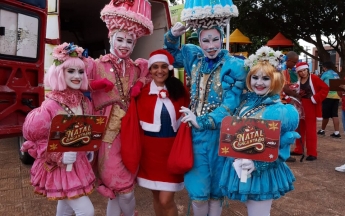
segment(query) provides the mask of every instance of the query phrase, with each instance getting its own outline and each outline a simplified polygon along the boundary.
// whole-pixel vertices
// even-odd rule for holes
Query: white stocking
[[[66,200],[58,200],[57,209],[57,211],[56,216],[70,216],[74,214],[74,212],[72,208],[64,201]]]
[[[209,200],[209,207],[208,216],[220,216],[222,212],[222,205],[221,200]]]
[[[119,204],[121,209],[124,216],[134,216],[135,210],[135,206],[136,204],[134,195],[134,191],[132,191],[132,192],[124,194],[122,194],[118,195],[119,199]]]
[[[249,216],[268,216],[270,215],[270,211],[273,199],[269,200],[259,201],[249,200],[245,203],[247,207],[248,215]]]
[[[114,199],[110,199],[108,200],[107,211],[106,216],[120,216],[121,212],[120,206],[119,203],[119,198],[117,195]]]
[[[192,201],[193,211],[194,215],[197,216],[207,216],[209,209],[208,201]]]
[[[56,216],[69,216],[73,215],[74,212],[76,216],[94,216],[94,208],[88,196],[82,196],[82,197],[75,199],[70,200],[66,199],[58,201],[57,210]]]

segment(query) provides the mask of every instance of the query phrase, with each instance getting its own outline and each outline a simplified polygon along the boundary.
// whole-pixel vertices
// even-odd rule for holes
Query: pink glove
[[[141,90],[141,88],[143,85],[144,84],[140,81],[137,81],[131,89],[131,91],[130,96],[132,97],[136,97],[140,94]]]
[[[92,90],[100,90],[104,89],[105,92],[108,92],[112,90],[114,86],[114,84],[112,82],[105,78],[98,80],[94,80],[90,82],[90,86]]]

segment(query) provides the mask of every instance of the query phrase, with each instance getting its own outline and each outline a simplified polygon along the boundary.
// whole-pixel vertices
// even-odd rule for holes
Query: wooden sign
[[[280,137],[280,131],[281,125],[280,121],[255,119],[253,118],[243,118],[228,116],[222,120],[220,135],[220,144],[218,152],[220,156],[248,159],[262,161],[271,162],[276,160],[278,156]]]
[[[341,80],[343,79],[330,79],[329,81],[330,87],[330,91],[345,91],[345,79]]]
[[[55,116],[52,120],[47,150],[49,152],[56,152],[79,151],[96,151],[100,147],[107,120],[106,116],[77,115],[61,115],[63,114]]]

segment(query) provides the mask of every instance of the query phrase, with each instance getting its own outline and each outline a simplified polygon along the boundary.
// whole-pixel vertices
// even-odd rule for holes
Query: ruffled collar
[[[247,94],[247,104],[248,106],[253,105],[262,105],[260,104],[268,105],[279,102],[280,100],[280,96],[278,94],[267,96],[269,95],[264,96],[258,95],[254,92],[250,92],[248,93]]]
[[[76,107],[80,105],[84,97],[81,91],[67,88],[66,90],[60,91],[54,90],[48,93],[47,93],[46,97],[53,100],[57,101],[58,103],[66,105],[67,107],[72,108]]]
[[[221,50],[218,54],[216,58],[214,59],[208,59],[202,52],[202,54],[200,53],[198,54],[198,58],[202,60],[201,61],[202,64],[200,68],[200,72],[203,74],[209,74],[212,72],[214,68],[218,67],[218,65],[224,61],[223,57],[225,56],[226,52],[225,50]]]
[[[122,59],[112,54],[108,54],[100,57],[100,61],[105,62],[112,62],[114,64],[119,64],[123,62],[124,61],[126,62],[126,66],[128,64],[134,64],[133,60],[128,57],[129,58],[123,59]]]

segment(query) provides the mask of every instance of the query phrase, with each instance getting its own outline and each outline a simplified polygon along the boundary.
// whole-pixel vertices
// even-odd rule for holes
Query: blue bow
[[[205,57],[205,60],[208,64],[208,69],[212,69],[215,63],[216,64],[219,60],[219,56],[215,57],[217,58],[211,59],[207,57]]]

